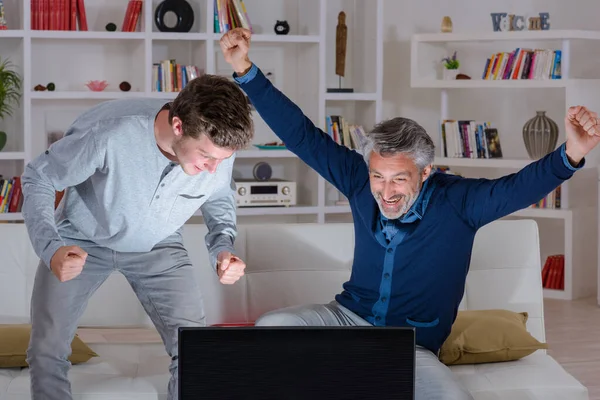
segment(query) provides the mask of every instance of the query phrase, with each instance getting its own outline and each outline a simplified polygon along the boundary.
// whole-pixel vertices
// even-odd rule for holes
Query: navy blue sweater
[[[295,154],[332,184],[349,199],[354,222],[355,239],[354,258],[351,276],[335,299],[341,304],[376,326],[402,326],[415,327],[417,344],[437,353],[450,331],[463,295],[475,234],[483,225],[537,202],[583,166],[584,160],[575,169],[566,157],[564,144],[540,160],[532,163],[516,173],[492,180],[484,179],[469,179],[440,173],[431,175],[426,181],[414,205],[397,226],[398,231],[389,243],[382,230],[381,213],[370,190],[368,168],[361,154],[335,143],[325,132],[318,128],[254,66],[245,76],[234,77],[266,123]]]

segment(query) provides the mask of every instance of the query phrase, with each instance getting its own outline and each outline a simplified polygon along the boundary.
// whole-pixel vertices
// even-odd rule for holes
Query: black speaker
[[[253,173],[254,178],[258,181],[265,181],[271,179],[272,175],[272,169],[270,165],[268,163],[264,162],[259,162],[254,166]]]

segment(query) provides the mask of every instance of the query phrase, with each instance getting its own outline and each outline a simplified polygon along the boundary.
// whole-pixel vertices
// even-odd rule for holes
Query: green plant
[[[444,67],[447,69],[457,69],[460,67],[460,63],[458,59],[457,61],[456,55],[456,51],[455,51],[452,57],[447,57],[442,59],[442,62],[444,62]]]
[[[20,75],[13,69],[13,65],[7,58],[0,62],[0,120],[12,115],[14,105],[19,105],[21,94],[21,87],[22,81]]]

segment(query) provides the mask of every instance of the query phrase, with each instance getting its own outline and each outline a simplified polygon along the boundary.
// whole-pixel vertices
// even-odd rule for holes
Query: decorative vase
[[[456,79],[456,76],[460,73],[459,69],[451,69],[443,68],[443,79],[446,80],[452,80]]]
[[[285,20],[276,20],[276,23],[274,27],[274,30],[277,35],[286,35],[289,33],[290,29],[289,23]]]
[[[523,139],[528,154],[530,158],[536,160],[541,158],[554,150],[557,143],[559,130],[558,125],[550,118],[545,115],[546,111],[537,111],[536,116],[527,121],[523,127]]]
[[[2,151],[6,144],[7,140],[7,136],[6,132],[2,131],[0,131],[0,151]]]
[[[194,11],[190,4],[185,0],[163,0],[156,8],[154,18],[155,26],[162,32],[189,32],[193,26],[194,20]],[[170,11],[176,15],[176,22],[174,26],[168,26],[165,22],[165,18]]]
[[[441,32],[444,33],[451,33],[453,29],[453,26],[451,18],[448,16],[444,16],[442,20],[441,28]]]

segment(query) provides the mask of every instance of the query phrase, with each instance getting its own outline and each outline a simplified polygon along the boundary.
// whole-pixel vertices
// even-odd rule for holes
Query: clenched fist
[[[220,40],[220,45],[226,62],[230,64],[238,75],[243,75],[250,69],[252,65],[248,57],[248,54],[250,45],[251,31],[243,28],[235,28],[225,33]]]
[[[246,265],[240,258],[226,251],[218,253],[217,262],[217,273],[219,277],[221,283],[226,284],[232,284],[236,282],[243,276]]]
[[[597,113],[590,110],[583,106],[575,106],[569,108],[565,120],[565,126],[567,135],[566,148],[567,155],[571,161],[577,164],[600,142],[600,123]]]
[[[61,282],[66,282],[78,276],[82,271],[88,254],[84,250],[77,246],[61,246],[54,254],[51,259],[50,266],[52,271]]]

